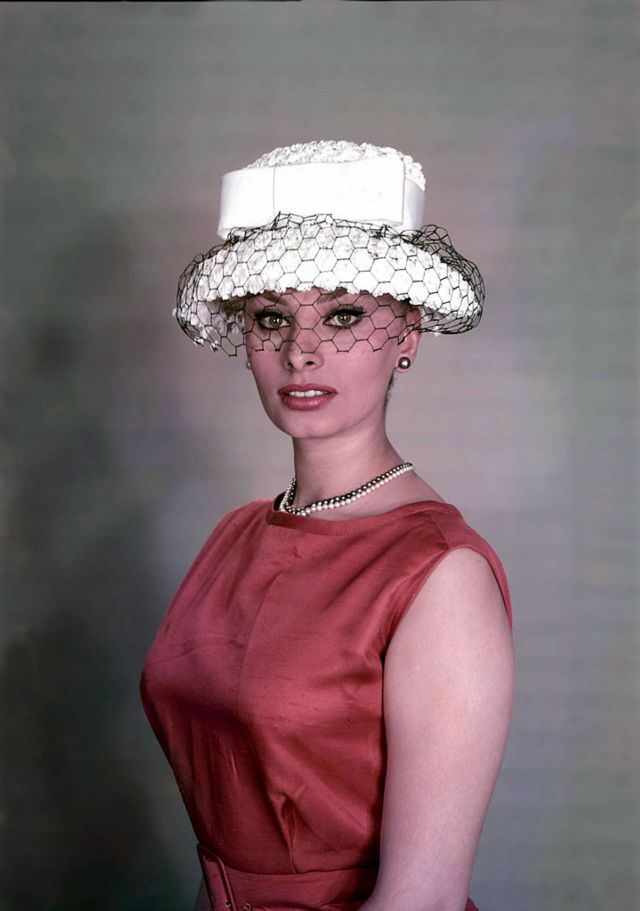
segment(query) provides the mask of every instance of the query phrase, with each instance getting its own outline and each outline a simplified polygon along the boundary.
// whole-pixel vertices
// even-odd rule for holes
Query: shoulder
[[[449,545],[442,551],[415,598],[407,615],[417,616],[425,611],[433,615],[443,611],[451,618],[457,618],[457,622],[493,616],[497,619],[504,619],[508,625],[510,612],[486,541],[477,535],[477,538]]]
[[[424,547],[424,562],[409,599],[395,619],[385,659],[386,688],[396,690],[404,698],[407,667],[438,668],[444,673],[453,673],[461,682],[463,669],[470,691],[479,688],[478,680],[493,676],[497,685],[508,690],[512,684],[514,660],[513,626],[510,590],[503,564],[488,540],[465,521],[460,511],[455,508],[429,515],[428,532],[434,544]]]
[[[234,519],[247,518],[266,512],[271,506],[274,500],[266,498],[258,498],[250,501],[244,504],[235,507],[225,514],[221,522],[233,521]]]
[[[512,689],[515,657],[510,615],[510,607],[495,572],[482,547],[457,544],[442,551],[392,636],[385,659],[385,679],[386,697],[391,703],[406,700],[409,691],[421,682],[426,686],[440,677],[456,684],[470,698],[476,698],[487,684],[506,694]]]
[[[219,544],[223,538],[227,541],[228,536],[237,537],[241,535],[252,526],[259,527],[264,517],[265,512],[270,508],[271,500],[265,499],[256,499],[229,510],[217,523],[204,541],[197,558],[201,560],[208,555],[211,550]]]
[[[499,622],[507,628],[511,626],[510,600],[497,571],[498,566],[487,549],[490,545],[478,536],[478,539],[444,545],[430,562],[429,570],[411,604],[402,618],[404,627],[422,623],[434,623],[439,616],[450,624],[480,622],[483,618],[487,621]]]
[[[501,608],[501,612],[506,615],[510,628],[513,629],[513,618],[510,588],[505,568],[501,559],[489,540],[467,522],[459,510],[455,509],[449,513],[437,515],[436,522],[442,543],[441,553],[431,572],[426,576],[425,585],[430,582],[430,590],[439,585],[448,584],[466,585],[468,597],[477,601],[482,592]]]
[[[272,500],[268,499],[255,499],[230,510],[223,516],[213,530],[212,536],[218,536],[227,530],[238,532],[255,523],[260,523],[269,509],[271,508]]]
[[[469,524],[458,508],[448,503],[445,508],[415,512],[404,525],[404,531],[398,545],[403,555],[403,575],[409,580],[408,585],[402,587],[402,595],[392,610],[387,635],[393,637],[398,626],[410,610],[414,614],[422,609],[418,606],[441,596],[443,585],[465,587],[468,597],[477,601],[484,591],[498,605],[513,630],[513,620],[510,589],[506,571],[500,558],[488,540]]]
[[[513,637],[500,586],[485,556],[472,548],[462,546],[446,550],[428,577],[399,624],[390,642],[385,658],[383,685],[388,730],[405,731],[429,717],[434,725],[439,718],[450,717],[452,724],[466,717],[466,724],[471,727],[473,717],[487,724],[489,719],[506,718],[511,712],[515,682],[515,655]]]

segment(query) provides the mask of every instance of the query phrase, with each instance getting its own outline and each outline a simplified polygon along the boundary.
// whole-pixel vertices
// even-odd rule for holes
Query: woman
[[[328,911],[473,911],[468,889],[477,845],[506,745],[513,698],[514,662],[510,592],[496,551],[396,452],[385,431],[385,412],[393,377],[413,365],[422,333],[457,333],[473,328],[480,319],[485,288],[477,268],[455,251],[445,231],[433,225],[420,229],[425,181],[420,166],[394,149],[327,140],[277,149],[222,180],[219,233],[227,242],[194,259],[181,278],[175,316],[193,341],[235,354],[243,343],[262,404],[270,420],[293,440],[294,478],[277,499],[257,499],[228,513],[208,537],[173,600],[146,659],[140,686],[146,713],[174,771],[195,831],[203,878],[197,909],[213,908]]]

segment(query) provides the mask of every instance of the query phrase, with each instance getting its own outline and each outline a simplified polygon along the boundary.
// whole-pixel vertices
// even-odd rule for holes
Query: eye
[[[264,308],[258,311],[257,311],[254,318],[262,328],[269,329],[281,329],[282,323],[277,321],[284,319],[284,314],[277,310]],[[277,324],[273,324],[272,320],[275,320]]]
[[[347,328],[355,324],[365,312],[363,308],[356,306],[344,306],[337,309],[329,315],[328,320],[338,319],[333,325],[340,328]]]

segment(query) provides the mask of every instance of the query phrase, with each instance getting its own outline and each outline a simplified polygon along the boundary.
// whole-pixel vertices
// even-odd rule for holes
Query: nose
[[[318,339],[313,329],[299,329],[288,334],[281,344],[281,356],[285,365],[288,369],[297,370],[303,367],[312,367],[322,365],[323,357],[320,351],[321,347]]]

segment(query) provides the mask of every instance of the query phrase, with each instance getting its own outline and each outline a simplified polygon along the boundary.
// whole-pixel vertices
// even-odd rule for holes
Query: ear
[[[422,314],[420,310],[412,305],[408,305],[408,311],[406,316],[406,320],[409,327],[403,340],[399,344],[397,354],[408,356],[412,362],[415,360],[420,342],[423,333],[419,330]]]

